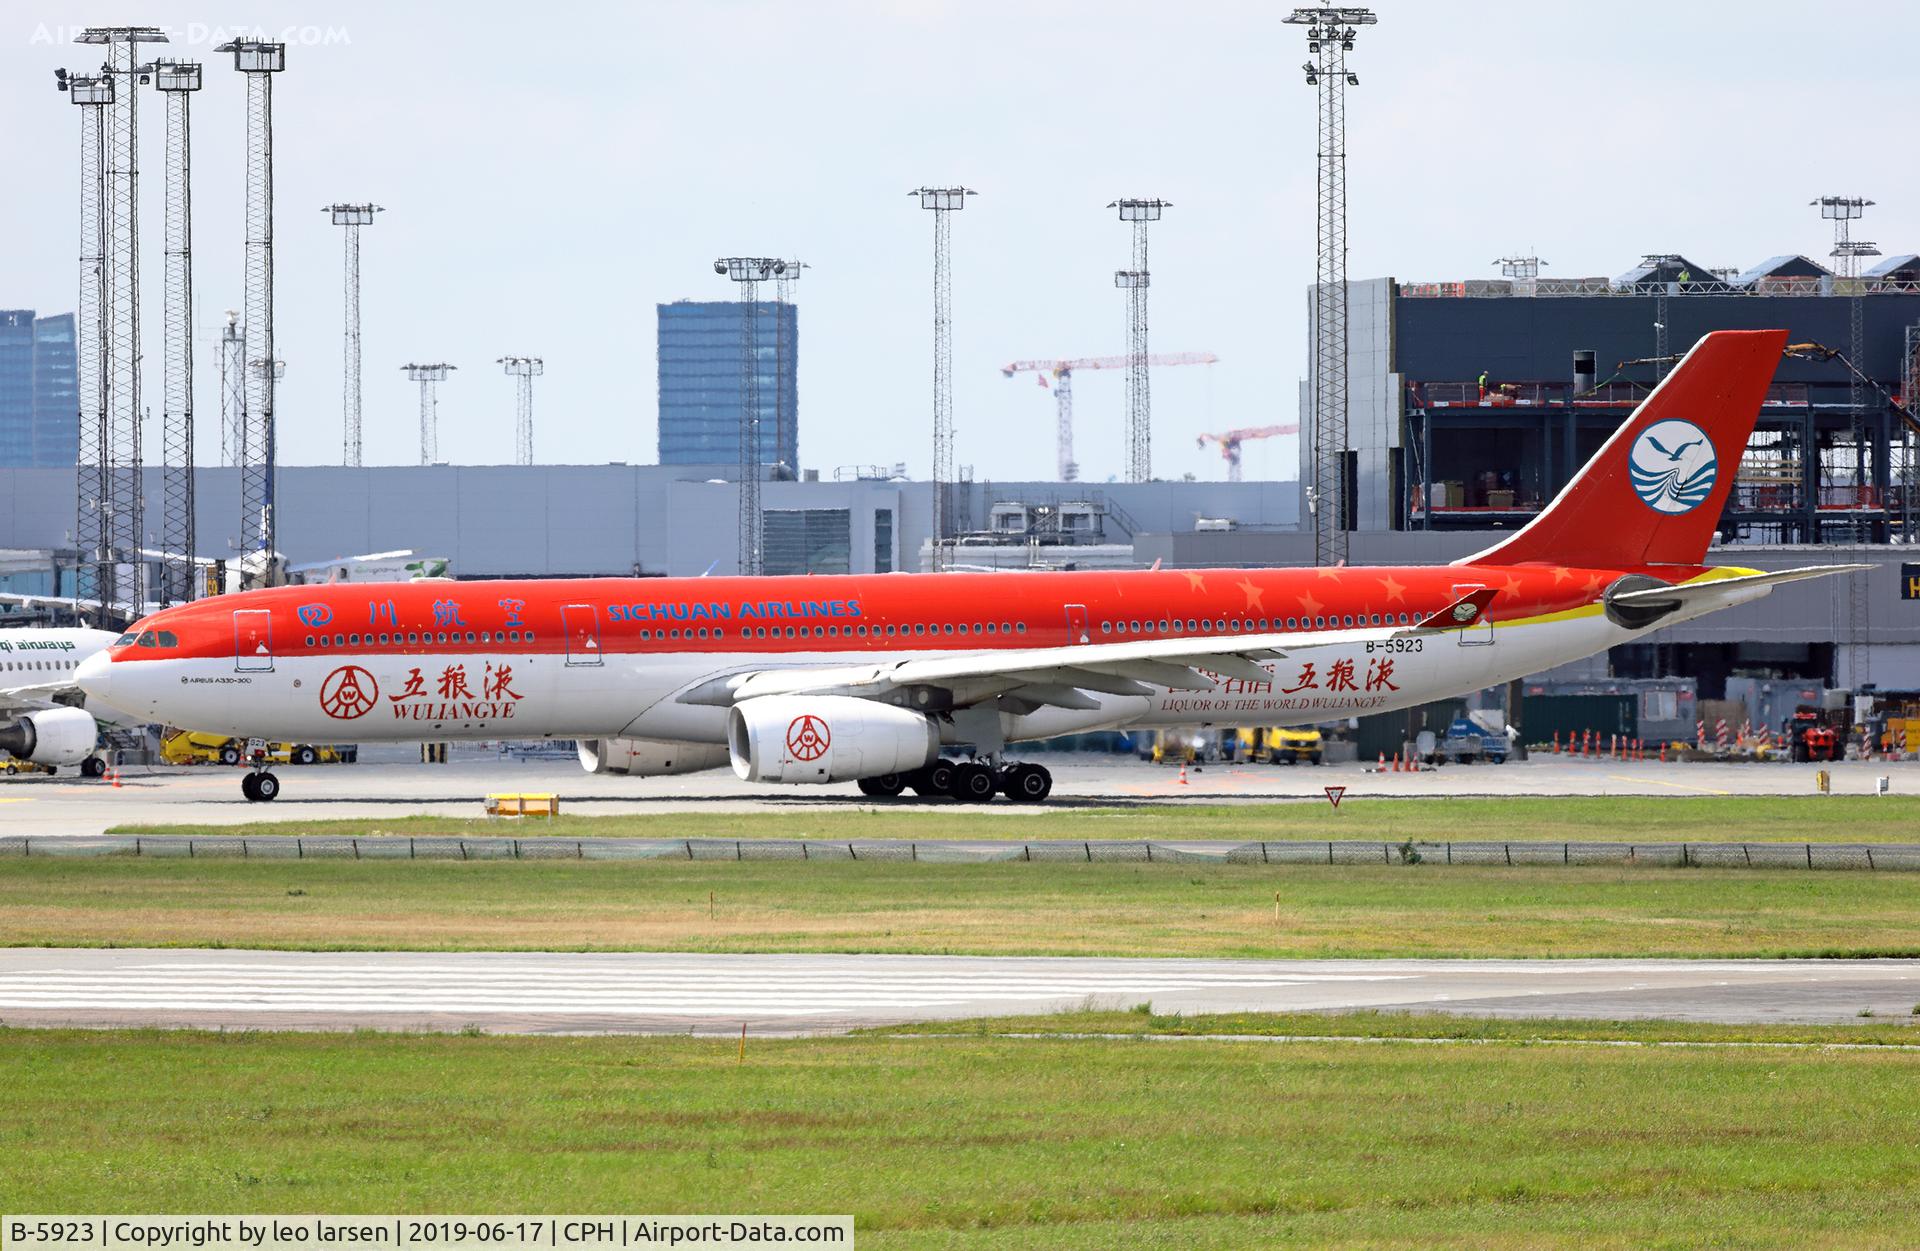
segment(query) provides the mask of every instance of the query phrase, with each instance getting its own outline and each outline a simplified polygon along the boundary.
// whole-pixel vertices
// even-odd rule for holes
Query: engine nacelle
[[[0,748],[20,759],[47,766],[69,766],[78,764],[92,753],[98,740],[98,727],[91,714],[77,708],[55,708],[26,714],[10,725],[0,728]]]
[[[794,783],[828,783],[903,773],[925,766],[939,757],[939,727],[925,713],[848,696],[764,696],[746,700],[729,710],[728,747],[735,776],[748,781]]]
[[[589,773],[640,776],[661,776],[689,773],[725,767],[729,760],[725,745],[635,738],[579,739],[577,749],[581,766]]]

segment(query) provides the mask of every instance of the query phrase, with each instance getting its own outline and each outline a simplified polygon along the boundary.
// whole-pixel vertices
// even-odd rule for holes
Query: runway
[[[891,1024],[1096,1007],[1124,1008],[1148,1001],[1159,1012],[1330,1011],[1367,1008],[1514,1017],[1656,1018],[1716,1022],[1843,1022],[1862,1013],[1906,1018],[1920,998],[1920,961],[1450,960],[1254,960],[625,953],[324,953],[233,950],[21,949],[0,950],[0,1023],[23,1026],[480,1030],[515,1033],[714,1033],[807,1034]]]
[[[740,782],[727,769],[661,779],[587,775],[571,758],[517,760],[480,745],[455,745],[452,764],[421,765],[412,746],[386,745],[364,749],[361,764],[276,769],[285,789],[272,804],[247,803],[240,791],[241,770],[218,767],[128,767],[119,786],[65,776],[0,777],[0,835],[90,835],[128,824],[212,825],[425,815],[479,817],[486,793],[500,791],[555,793],[565,813],[586,815],[827,811],[875,805],[851,784],[781,787]],[[1327,766],[1209,765],[1187,773],[1121,756],[1076,753],[1035,756],[1054,772],[1055,794],[1047,805],[993,804],[993,811],[1009,820],[1043,823],[1048,812],[1093,806],[1163,806],[1184,803],[1233,804],[1307,801],[1324,806],[1326,785],[1344,786],[1347,798],[1454,796],[1656,795],[1673,796],[1813,794],[1813,767],[1782,764],[1691,764],[1584,760],[1548,755],[1504,766],[1455,766],[1417,774],[1374,773],[1359,763]],[[1877,776],[1889,775],[1893,794],[1920,793],[1920,763],[1843,762],[1829,766],[1836,794],[1872,794]],[[952,811],[951,803],[908,800],[887,805],[909,822],[916,813]]]

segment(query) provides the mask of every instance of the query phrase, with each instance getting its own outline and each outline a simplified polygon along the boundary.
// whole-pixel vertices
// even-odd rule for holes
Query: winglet
[[[1465,628],[1480,621],[1486,609],[1498,592],[1494,588],[1482,588],[1475,590],[1416,624],[1414,628],[1421,630],[1448,630]]]

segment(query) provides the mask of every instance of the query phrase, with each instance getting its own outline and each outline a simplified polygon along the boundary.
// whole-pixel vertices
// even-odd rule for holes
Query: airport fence
[[[1219,863],[1253,865],[1550,866],[1920,871],[1920,844],[1733,843],[1729,842],[1381,842],[1353,840],[1254,842],[1036,840],[1032,841],[699,839],[495,837],[112,836],[0,836],[0,857],[91,857],[409,860],[615,860],[801,862],[815,861],[1121,863]]]

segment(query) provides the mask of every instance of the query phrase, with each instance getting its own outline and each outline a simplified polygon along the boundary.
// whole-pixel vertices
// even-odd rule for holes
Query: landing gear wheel
[[[955,796],[955,782],[958,765],[954,762],[942,759],[934,762],[917,771],[908,784],[921,796],[945,798]]]
[[[987,802],[992,799],[997,789],[994,771],[986,765],[975,762],[959,764],[955,772],[953,792],[954,797],[964,802],[976,803]]]
[[[248,773],[243,779],[242,786],[243,795],[251,802],[269,802],[276,798],[281,788],[281,784],[273,773],[261,771]]]
[[[1030,764],[1018,764],[1004,771],[1001,780],[1003,792],[1014,802],[1035,803],[1044,801],[1050,794],[1052,783],[1050,772],[1042,766]]]
[[[318,760],[318,753],[312,746],[300,745],[294,748],[291,754],[291,762],[295,765],[306,766],[316,764]]]
[[[230,743],[220,749],[219,760],[222,765],[230,766],[239,765],[241,758],[240,749]]]
[[[889,774],[876,777],[859,779],[857,784],[862,793],[877,798],[893,798],[899,796],[907,786],[907,779],[900,774]]]
[[[82,777],[89,778],[98,778],[104,776],[108,770],[104,759],[97,756],[88,756],[80,762],[79,771]]]

